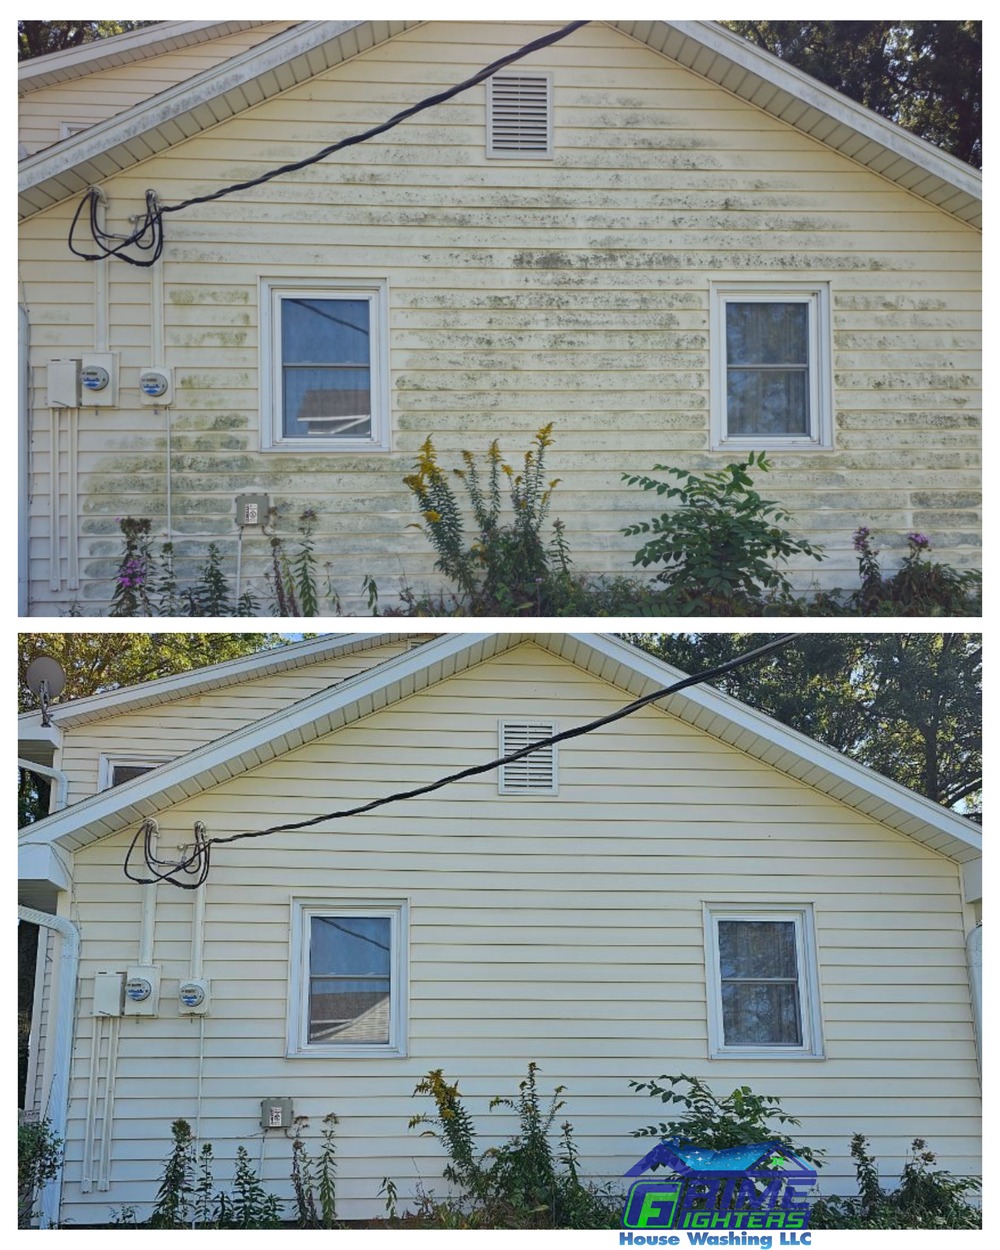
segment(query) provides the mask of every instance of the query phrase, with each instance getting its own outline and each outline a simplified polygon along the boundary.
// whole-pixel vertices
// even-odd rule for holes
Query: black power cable
[[[584,735],[621,719],[660,699],[694,685],[704,683],[787,645],[796,638],[797,634],[787,634],[713,668],[684,678],[668,687],[659,689],[605,716],[546,738],[498,759],[464,769],[417,788],[399,792],[346,809],[341,809],[312,818],[216,838],[206,838],[204,825],[198,821],[195,826],[195,840],[193,852],[178,862],[159,860],[153,850],[157,824],[151,819],[144,821],[130,843],[123,866],[124,875],[130,880],[144,886],[165,880],[181,889],[198,889],[209,875],[212,846],[309,828],[318,824],[367,813],[387,804],[423,796],[456,782],[488,772],[520,759],[537,750]],[[143,844],[144,860],[151,877],[139,877],[131,871],[131,859],[141,838]],[[179,872],[195,877],[192,882],[176,879]]]
[[[96,216],[102,193],[95,187],[88,189],[72,220],[68,238],[69,251],[86,260],[93,261],[115,256],[138,267],[150,267],[161,257],[164,241],[163,220],[164,214],[178,212],[191,206],[210,202],[234,193],[251,189],[275,178],[310,166],[341,150],[367,141],[393,128],[416,114],[446,101],[491,77],[501,69],[561,40],[589,22],[577,21],[539,38],[495,61],[464,81],[408,107],[381,124],[332,144],[301,160],[275,168],[258,177],[171,205],[161,205],[154,191],[146,191],[146,214],[137,219],[137,225],[130,235],[109,234],[99,227]],[[74,235],[79,220],[88,204],[91,235],[100,250],[95,253],[84,252],[75,246]],[[127,255],[124,249],[129,247],[153,253],[147,260]]]

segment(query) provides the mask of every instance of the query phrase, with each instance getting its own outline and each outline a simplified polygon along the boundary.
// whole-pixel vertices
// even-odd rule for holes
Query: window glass
[[[808,435],[810,430],[809,387],[809,306],[803,302],[730,302],[726,304],[727,395],[728,432],[732,436],[769,436]]]
[[[796,924],[792,921],[719,920],[718,925],[718,949],[720,970],[724,1045],[802,1045],[802,1028],[799,996]]]
[[[371,370],[371,305],[367,299],[293,298],[281,300],[281,333],[283,433],[285,437],[333,437],[368,438],[372,433]]]
[[[389,916],[333,915],[312,915],[310,921],[308,1036],[309,1043],[341,1043],[384,1044],[389,1042],[392,956],[392,925]]]

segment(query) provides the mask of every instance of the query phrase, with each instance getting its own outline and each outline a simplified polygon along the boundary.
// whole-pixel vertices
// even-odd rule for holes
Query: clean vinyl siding
[[[96,793],[99,787],[100,757],[120,755],[139,756],[148,751],[151,759],[172,759],[372,667],[406,650],[406,642],[392,642],[357,653],[307,665],[290,671],[235,683],[228,687],[105,718],[66,731],[59,764],[69,781],[68,800],[71,804]]]
[[[26,93],[19,101],[19,140],[30,154],[59,141],[61,121],[96,123],[106,120],[256,45],[288,28],[291,22],[271,22],[257,28],[92,73],[86,76]]]
[[[848,1139],[857,1130],[871,1135],[886,1177],[897,1171],[911,1137],[925,1134],[950,1170],[978,1172],[978,1077],[966,979],[959,874],[948,861],[653,708],[561,747],[559,798],[500,797],[490,774],[355,820],[218,848],[206,892],[205,974],[213,980],[213,1010],[206,1018],[202,1134],[225,1162],[255,1133],[259,1097],[280,1092],[317,1128],[324,1113],[338,1113],[338,1206],[345,1219],[375,1215],[381,1177],[392,1176],[406,1197],[417,1179],[440,1192],[444,1157],[437,1143],[406,1131],[416,1082],[433,1067],[458,1080],[486,1143],[514,1125],[486,1108],[490,1095],[514,1093],[530,1062],[541,1064],[540,1088],[567,1085],[565,1115],[575,1124],[585,1172],[617,1179],[636,1158],[629,1132],[649,1117],[643,1100],[628,1096],[627,1080],[683,1070],[725,1089],[747,1081],[803,1120],[802,1138],[831,1152],[823,1186],[851,1190]],[[528,644],[178,806],[161,816],[161,853],[189,838],[192,820],[204,819],[212,837],[313,815],[493,757],[497,716],[546,717],[557,699],[563,728],[620,707],[629,697]],[[289,900],[325,893],[334,899],[410,899],[409,1058],[306,1061],[285,1059]],[[827,1060],[708,1061],[702,901],[814,904]],[[123,1025],[111,1193],[106,1201],[148,1203],[156,1184],[172,1117],[196,1115],[197,1027],[173,1014],[169,999],[189,960],[192,901],[178,890],[160,887],[154,957],[164,967],[163,1012],[159,1019]],[[104,962],[133,957],[139,937],[139,889],[121,877],[124,832],[76,854],[76,898],[84,937],[82,986]],[[73,1218],[85,1223],[91,1208],[77,1189],[86,1044],[76,1059],[65,1192]],[[287,1189],[287,1146],[268,1141],[264,1181],[282,1193]]]
[[[727,463],[727,453],[709,453],[709,283],[721,279],[829,282],[831,290],[834,451],[776,453],[766,488],[792,511],[794,530],[827,546],[826,563],[800,562],[800,584],[854,585],[857,569],[850,536],[860,522],[873,528],[891,569],[911,529],[931,532],[937,555],[959,565],[976,564],[979,496],[977,386],[979,236],[975,231],[620,34],[594,23],[531,61],[554,75],[555,158],[540,163],[486,158],[482,86],[378,138],[297,173],[170,219],[164,260],[166,357],[175,370],[173,493],[175,515],[187,530],[219,534],[233,560],[232,496],[265,488],[295,516],[304,505],[318,510],[318,549],[350,611],[366,611],[357,588],[366,572],[389,594],[404,570],[414,589],[442,583],[403,481],[428,433],[448,466],[466,449],[481,453],[496,435],[514,465],[544,420],[556,427],[547,469],[561,481],[554,499],[581,573],[627,568],[635,546],[619,529],[650,513],[649,500],[620,481],[664,461],[689,468]],[[524,23],[431,23],[380,46],[108,183],[114,215],[134,210],[149,185],[177,199],[260,174],[388,117],[548,28]],[[261,274],[388,280],[393,438],[390,453],[261,454],[258,405]],[[110,417],[81,416],[82,602],[101,603],[114,570],[115,515],[165,513],[164,428],[128,400]],[[79,345],[89,311],[91,269],[64,256],[69,204],[30,221],[24,243],[26,289],[35,317],[35,386],[54,344]],[[127,395],[147,357],[148,281],[139,270],[111,265],[113,345],[121,348]],[[35,612],[62,596],[46,588],[48,436],[36,436],[32,543]],[[270,552],[256,531],[244,541],[243,572],[259,587]],[[205,540],[182,543],[179,571],[189,577],[204,557]]]

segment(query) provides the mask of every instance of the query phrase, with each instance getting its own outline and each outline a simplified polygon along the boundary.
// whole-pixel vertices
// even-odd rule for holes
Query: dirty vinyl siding
[[[555,424],[547,468],[559,480],[552,513],[565,521],[577,571],[626,570],[635,547],[619,530],[653,511],[646,496],[623,486],[621,473],[650,471],[655,463],[719,467],[735,454],[709,451],[709,282],[722,278],[828,282],[832,293],[833,450],[777,453],[763,487],[792,511],[794,531],[826,546],[827,561],[801,565],[798,584],[856,585],[852,530],[871,526],[891,569],[914,528],[931,534],[937,556],[959,565],[978,564],[978,233],[617,32],[594,24],[531,60],[555,76],[555,159],[548,161],[486,159],[482,87],[375,140],[255,189],[169,217],[162,265],[166,361],[174,367],[176,396],[169,423],[173,523],[181,577],[192,578],[213,538],[235,566],[234,495],[264,489],[281,508],[280,530],[294,546],[297,516],[308,506],[318,513],[317,553],[348,611],[364,611],[361,576],[372,574],[389,600],[404,580],[417,591],[439,584],[430,547],[411,526],[417,514],[402,480],[429,434],[448,467],[498,436],[515,465],[542,423]],[[453,24],[406,33],[108,182],[109,226],[120,229],[150,186],[174,201],[257,175],[370,125],[540,33],[538,26]],[[58,431],[61,587],[49,589],[49,483],[52,470],[48,412],[35,407],[31,533],[35,611],[75,597],[92,611],[107,599],[120,548],[115,516],[151,516],[157,533],[165,526],[168,421],[164,411],[132,407],[138,371],[149,357],[150,274],[110,263],[111,346],[122,351],[124,394],[119,409],[80,412],[78,498],[67,478],[70,429]],[[392,431],[390,452],[261,452],[261,276],[387,280]],[[65,257],[70,204],[41,214],[26,225],[22,272],[31,316],[36,404],[44,400],[44,360],[88,348],[94,267]],[[269,543],[259,530],[248,530],[241,557],[245,576],[264,602]],[[67,524],[80,514],[80,586],[67,587]]]
[[[227,688],[162,703],[157,706],[105,718],[69,731],[64,738],[59,765],[69,779],[68,802],[73,803],[98,792],[101,756],[141,756],[147,752],[151,760],[170,760],[321,690],[342,681],[406,650],[406,643],[391,643],[362,652],[312,664],[294,671],[238,683]]]
[[[286,29],[290,22],[264,24],[257,28],[92,73],[87,76],[29,91],[19,100],[19,139],[31,154],[61,140],[61,122],[94,124],[106,120],[239,54]]]
[[[408,1199],[418,1181],[441,1192],[444,1158],[437,1143],[406,1131],[416,1082],[433,1067],[460,1082],[485,1144],[514,1125],[486,1108],[492,1094],[513,1094],[530,1061],[540,1064],[543,1091],[562,1083],[585,1174],[617,1179],[637,1156],[628,1134],[650,1115],[627,1081],[681,1071],[778,1095],[803,1122],[801,1138],[831,1152],[822,1183],[850,1189],[849,1138],[856,1130],[870,1134],[886,1175],[897,1172],[911,1137],[924,1134],[953,1172],[978,1172],[978,1086],[957,871],[952,863],[661,712],[650,709],[560,748],[558,797],[499,796],[489,774],[359,820],[216,848],[206,897],[205,974],[212,982],[212,1010],[206,1018],[200,1132],[216,1149],[218,1177],[227,1177],[240,1142],[257,1158],[259,1098],[288,1095],[316,1134],[326,1112],[338,1113],[338,1208],[345,1219],[377,1215],[382,1177],[391,1176]],[[159,853],[169,858],[200,818],[214,837],[314,815],[493,757],[498,717],[549,718],[558,699],[560,729],[621,707],[626,695],[528,644],[162,813]],[[285,1059],[289,964],[289,905],[292,898],[409,902],[409,1032],[406,1058]],[[708,1061],[702,901],[812,904],[815,911],[826,1059],[810,1061]],[[110,1190],[101,1200],[139,1204],[151,1200],[174,1116],[198,1117],[198,1023],[178,1017],[170,999],[190,967],[192,896],[158,887],[154,957],[164,976],[159,1018],[122,1022]],[[93,973],[136,957],[141,891],[120,873],[128,831],[76,853],[76,900],[83,936],[81,983],[84,1035]],[[71,1217],[85,1223],[95,1210],[78,1189],[81,1123],[89,1058],[84,1036],[75,1058],[65,1191]],[[287,1195],[288,1142],[277,1136],[265,1143],[264,1182]]]

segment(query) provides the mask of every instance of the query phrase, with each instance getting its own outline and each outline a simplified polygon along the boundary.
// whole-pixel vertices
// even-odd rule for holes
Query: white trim
[[[553,115],[554,111],[553,92],[553,74],[547,71],[522,70],[516,63],[490,77],[486,83],[486,156],[491,159],[503,159],[522,160],[526,159],[549,160],[553,159]],[[532,81],[544,88],[543,110],[544,148],[526,148],[497,146],[495,119],[497,103],[494,98],[494,85],[497,80],[510,80],[515,78],[524,81]]]
[[[108,754],[102,752],[99,756],[99,772],[98,789],[102,791],[117,787],[112,779],[115,767],[145,767],[150,771],[175,758],[174,754],[144,752],[140,754],[132,754],[125,752],[115,752]],[[128,782],[120,782],[119,786]]]
[[[707,903],[703,904],[705,936],[707,1021],[708,1025],[709,1059],[824,1059],[817,953],[812,905],[788,906],[770,903]],[[801,1040],[801,1045],[745,1045],[727,1044],[724,1036],[721,979],[717,927],[720,920],[759,922],[771,921],[792,922],[795,926],[795,935]]]
[[[407,899],[373,900],[350,898],[293,898],[291,904],[289,967],[287,1058],[346,1058],[369,1057],[395,1058],[407,1056],[409,904]],[[308,1041],[309,983],[309,923],[312,916],[351,915],[389,918],[391,931],[389,1036],[387,1043],[312,1043]]]
[[[260,426],[262,451],[311,452],[388,452],[391,448],[391,421],[388,358],[388,284],[385,278],[344,279],[311,277],[262,277],[260,281]],[[281,334],[283,301],[301,297],[366,301],[369,307],[370,434],[360,437],[319,436],[313,437],[295,437],[284,434],[283,379]]]
[[[738,281],[714,281],[710,287],[711,446],[713,450],[772,450],[776,451],[833,449],[831,304],[829,283]],[[726,323],[726,309],[729,304],[770,302],[804,303],[809,311],[808,344],[808,367],[809,431],[803,435],[730,434],[728,430],[727,403],[727,381],[728,365]]]

